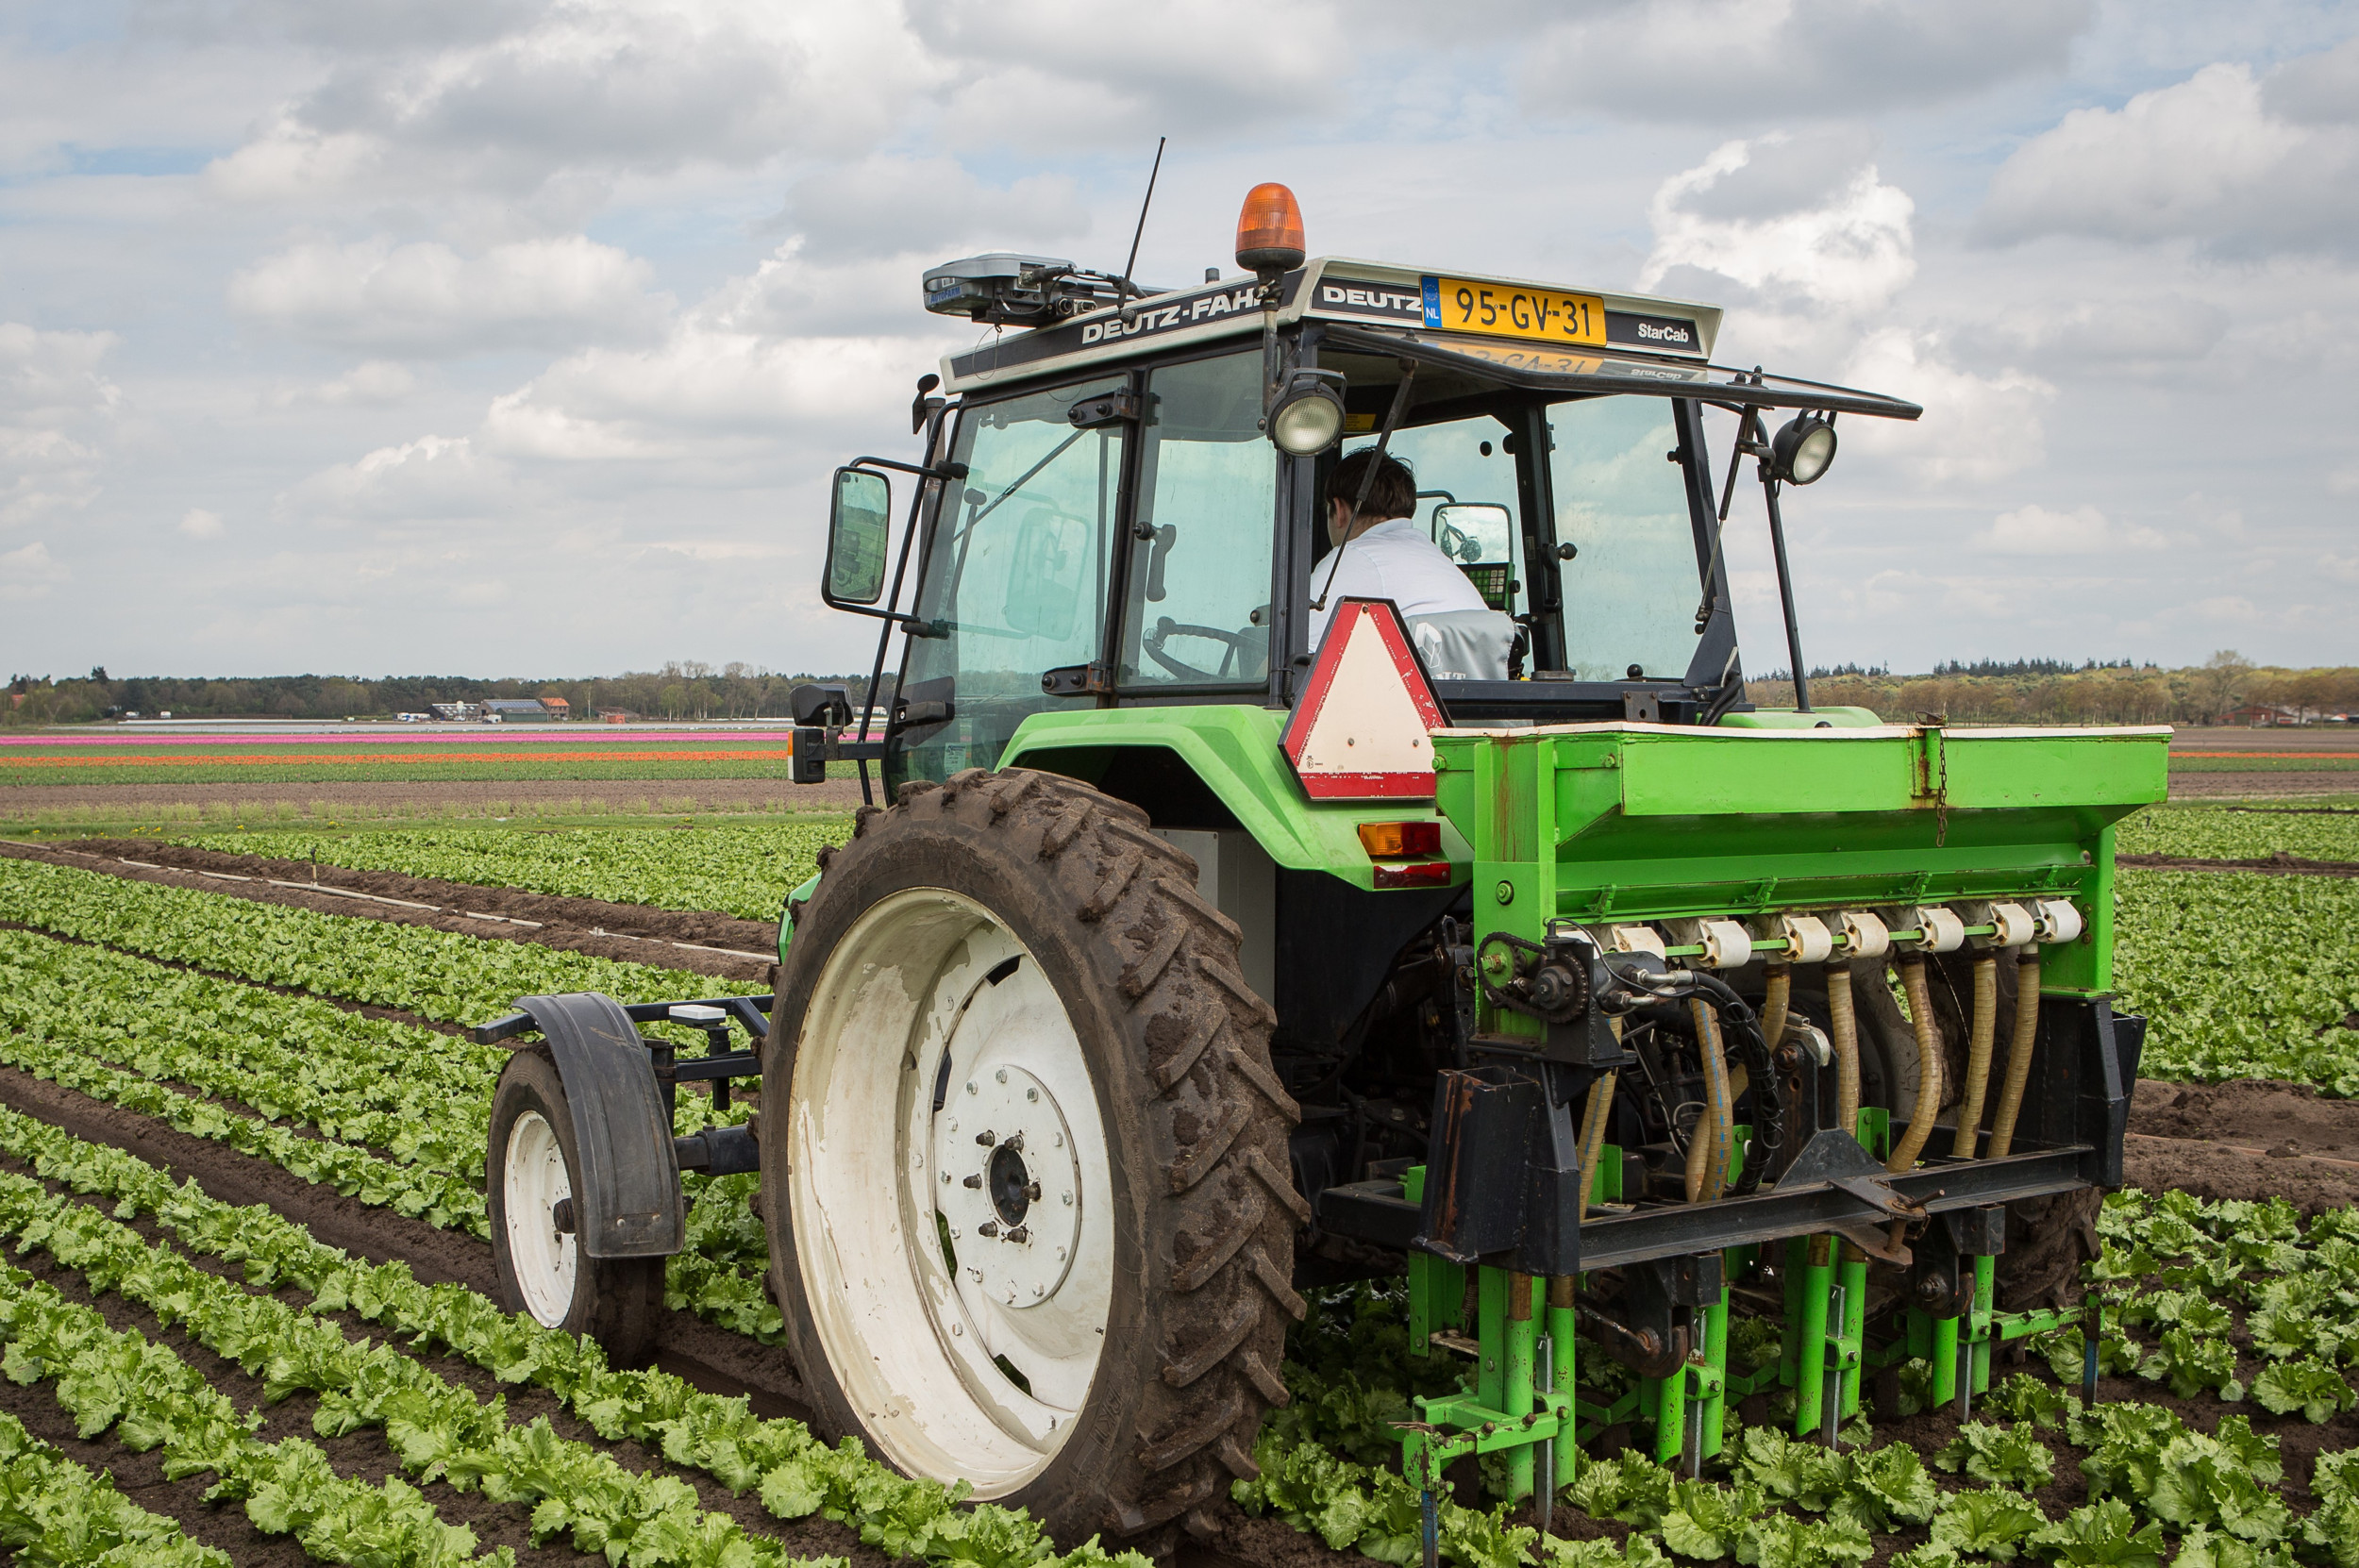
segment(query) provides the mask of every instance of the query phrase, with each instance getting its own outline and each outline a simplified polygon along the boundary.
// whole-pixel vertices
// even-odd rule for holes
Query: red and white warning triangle
[[[1286,726],[1282,745],[1309,797],[1321,800],[1430,799],[1435,792],[1430,732],[1447,724],[1392,600],[1343,599],[1317,653],[1307,686]]]

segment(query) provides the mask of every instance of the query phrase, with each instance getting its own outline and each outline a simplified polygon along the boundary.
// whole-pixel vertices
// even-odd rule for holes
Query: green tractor
[[[980,256],[928,274],[927,307],[996,329],[918,383],[915,462],[862,457],[835,474],[824,599],[884,624],[866,700],[814,687],[796,693],[798,779],[847,759],[885,795],[787,902],[775,994],[627,1007],[596,995],[528,998],[477,1036],[516,1044],[494,1106],[487,1176],[501,1278],[510,1305],[636,1358],[651,1352],[665,1256],[683,1245],[680,1173],[758,1171],[773,1291],[814,1422],[903,1469],[1035,1511],[1059,1537],[1171,1541],[1245,1476],[1309,1288],[1403,1275],[1414,1344],[1467,1374],[1403,1433],[1405,1472],[1430,1500],[1451,1461],[1492,1452],[1545,1512],[1578,1444],[1608,1433],[1693,1467],[1718,1451],[1728,1402],[1791,1389],[1796,1431],[1825,1439],[1910,1357],[1963,1409],[1989,1383],[1994,1350],[2074,1321],[2100,1191],[2116,1185],[2143,1024],[2110,1008],[2114,823],[2165,792],[2167,730],[1950,729],[1811,704],[1787,575],[1780,496],[1827,471],[1842,419],[1916,417],[1901,400],[1712,364],[1718,310],[1674,301],[1306,256],[1292,195],[1263,186],[1246,203],[1236,275],[1161,293],[1041,257]],[[1414,526],[1462,571],[1485,608],[1432,614],[1340,593],[1323,501],[1347,446],[1407,459],[1418,484]],[[1720,542],[1741,467],[1760,481],[1784,601],[1794,709],[1748,702]],[[676,1135],[680,1083],[758,1085],[752,1122]],[[1576,1342],[1634,1372],[1631,1393],[1601,1406],[1576,1387]],[[1782,1359],[1748,1368],[1730,1356],[1732,1311],[1780,1322]]]

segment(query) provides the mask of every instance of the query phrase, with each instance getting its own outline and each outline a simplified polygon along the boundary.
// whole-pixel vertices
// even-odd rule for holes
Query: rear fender
[[[1180,799],[1180,788],[1192,795],[1175,817],[1166,799],[1136,800],[1162,826],[1242,826],[1280,869],[1325,872],[1363,890],[1374,891],[1374,863],[1357,833],[1360,823],[1433,817],[1430,801],[1313,802],[1307,797],[1280,745],[1286,713],[1256,707],[1201,704],[1051,712],[1032,715],[1017,728],[997,764],[1067,775],[1104,788],[1117,762],[1143,763],[1159,755],[1168,764],[1156,770],[1176,781],[1150,792]],[[1451,885],[1464,887],[1473,855],[1456,826],[1442,822],[1442,857],[1451,861]],[[1129,792],[1115,787],[1107,792],[1129,799]],[[1224,812],[1228,821],[1202,819]]]
[[[580,1164],[574,1195],[582,1250],[594,1258],[666,1256],[684,1250],[685,1209],[671,1126],[648,1050],[621,1004],[600,993],[522,997],[515,1006],[531,1017],[545,1038],[564,1089]]]

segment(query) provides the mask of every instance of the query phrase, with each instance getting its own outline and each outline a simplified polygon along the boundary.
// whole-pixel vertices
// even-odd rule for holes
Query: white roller
[[[1844,940],[1846,957],[1851,959],[1877,959],[1884,957],[1890,951],[1890,934],[1885,922],[1877,914],[1863,910],[1843,910],[1836,915],[1837,927]]]
[[[2083,919],[2076,906],[2067,900],[2042,900],[2034,905],[2037,925],[2036,935],[2043,943],[2067,942],[2076,940],[2084,928]]]

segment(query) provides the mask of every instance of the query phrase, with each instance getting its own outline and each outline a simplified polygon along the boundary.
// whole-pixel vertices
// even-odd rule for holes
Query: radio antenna
[[[1144,226],[1151,202],[1162,157],[1168,138],[1159,136],[1158,145],[1150,172],[1150,176],[1134,234],[1133,242],[1122,275],[1122,283],[1129,292],[1138,292],[1135,284],[1131,282],[1133,269],[1143,235]]]

